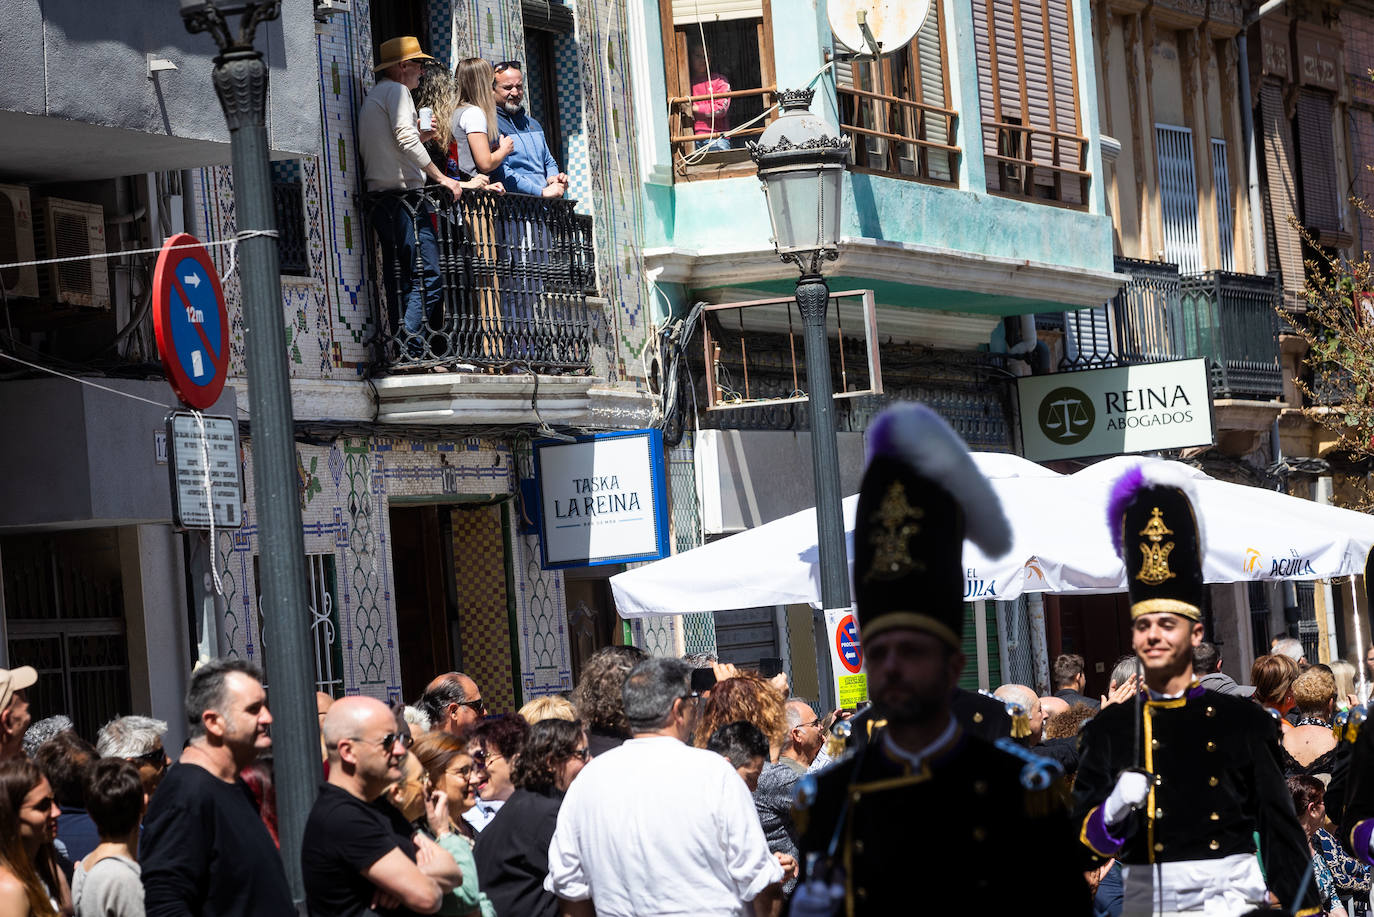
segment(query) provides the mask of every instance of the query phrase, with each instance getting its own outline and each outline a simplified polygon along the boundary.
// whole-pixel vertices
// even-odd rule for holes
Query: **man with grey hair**
[[[22,744],[24,755],[32,760],[38,748],[50,739],[61,733],[74,730],[74,725],[70,718],[63,714],[57,714],[32,723],[24,733]]]
[[[107,723],[97,735],[96,748],[101,758],[121,758],[136,764],[145,792],[151,798],[162,778],[170,761],[163,745],[163,737],[168,729],[167,722],[145,716],[131,715],[118,718]]]
[[[690,913],[736,917],[747,902],[755,915],[775,915],[781,904],[782,868],[769,850],[748,789],[727,760],[714,753],[686,745],[698,720],[697,698],[690,688],[691,665],[679,659],[652,657],[637,664],[624,681],[621,700],[634,738],[592,760],[568,788],[549,850],[546,889],[561,898],[561,913],[573,917],[627,917]]]
[[[1292,637],[1282,637],[1275,640],[1271,652],[1288,656],[1305,669],[1308,665],[1308,661],[1305,656],[1305,651],[1300,640]]]
[[[139,847],[147,917],[259,917],[297,917],[278,849],[260,818],[252,794],[238,775],[271,746],[271,719],[259,666],[243,658],[221,657],[203,664],[191,674],[185,700],[189,742],[177,763],[169,769],[147,811]]]
[[[784,706],[788,733],[776,763],[767,764],[760,776],[754,796],[755,805],[770,849],[775,853],[784,853],[795,860],[799,858],[798,833],[791,817],[798,779],[805,774],[825,743],[826,738],[821,719],[806,700],[794,697]],[[784,892],[790,892],[796,880],[790,877],[784,887]]]

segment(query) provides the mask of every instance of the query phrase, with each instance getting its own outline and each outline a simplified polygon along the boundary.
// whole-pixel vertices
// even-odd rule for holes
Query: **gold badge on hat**
[[[1163,543],[1164,536],[1174,534],[1163,522],[1161,510],[1154,506],[1149,522],[1139,533],[1148,539],[1139,543],[1143,557],[1142,566],[1135,578],[1151,586],[1159,585],[1176,575],[1169,569],[1168,558],[1175,546],[1174,542]]]
[[[864,581],[895,579],[914,569],[924,569],[924,564],[911,557],[908,540],[921,530],[915,522],[924,516],[924,510],[909,503],[902,482],[894,481],[889,487],[873,519],[880,525],[868,537],[875,550],[871,565],[864,575]]]

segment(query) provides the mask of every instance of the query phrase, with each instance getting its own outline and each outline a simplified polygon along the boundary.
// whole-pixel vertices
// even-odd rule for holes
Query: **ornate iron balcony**
[[[369,194],[365,203],[383,256],[373,362],[383,371],[452,369],[584,373],[590,368],[592,336],[587,294],[597,292],[591,219],[574,213],[575,201],[468,190],[454,203],[443,188]],[[406,243],[426,221],[432,227],[436,251],[427,258],[421,247]]]

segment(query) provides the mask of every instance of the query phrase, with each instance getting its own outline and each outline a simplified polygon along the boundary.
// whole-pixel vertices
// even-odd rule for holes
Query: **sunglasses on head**
[[[518,71],[522,69],[521,62],[513,60],[508,60],[495,63],[493,66],[494,73],[500,73],[508,69],[513,69]]]

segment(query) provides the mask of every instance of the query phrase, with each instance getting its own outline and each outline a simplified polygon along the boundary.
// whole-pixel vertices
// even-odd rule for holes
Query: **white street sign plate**
[[[188,412],[174,412],[169,416],[170,466],[174,522],[178,527],[190,529],[208,529],[210,525],[210,506],[214,507],[214,524],[216,528],[239,528],[243,521],[243,497],[236,422],[232,417],[202,415],[204,426],[204,438],[194,415]],[[206,488],[206,454],[209,459],[209,494]]]

